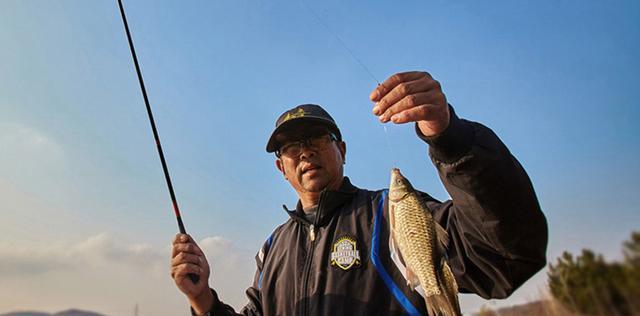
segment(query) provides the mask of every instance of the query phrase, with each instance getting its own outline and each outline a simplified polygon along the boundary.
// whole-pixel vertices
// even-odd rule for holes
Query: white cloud
[[[0,244],[0,278],[5,278],[46,273],[64,269],[79,269],[83,267],[101,267],[106,266],[148,270],[149,267],[160,267],[168,273],[170,257],[170,250],[162,247],[155,248],[149,244],[140,243],[132,244],[116,240],[105,232],[87,238],[79,242],[48,244],[37,247],[14,247],[8,244]],[[203,238],[198,244],[206,255],[210,264],[220,270],[233,270],[240,264],[241,255],[249,255],[246,250],[235,247],[231,241],[219,236]]]
[[[174,315],[188,311],[186,299],[175,286],[169,275],[170,247],[127,242],[104,232],[76,242],[57,242],[27,245],[16,245],[0,240],[0,298],[0,312],[19,309],[62,310],[73,306],[115,315],[123,314],[116,306],[131,306],[136,302],[145,307],[146,311],[155,315]],[[239,309],[245,302],[244,291],[251,281],[254,270],[253,251],[248,250],[221,236],[203,238],[199,243],[208,258],[212,271],[209,285],[217,289],[224,301]]]
[[[133,268],[155,266],[161,263],[164,255],[147,244],[119,244],[107,234],[99,234],[77,243],[66,243],[48,244],[37,247],[16,247],[6,244],[0,245],[0,278],[6,279],[15,277],[34,276],[46,273],[54,273],[61,270],[80,269],[84,267],[97,267],[105,265],[112,266],[121,266]]]
[[[234,245],[229,240],[219,236],[209,237],[203,239],[198,243],[202,250],[208,258],[209,263],[218,267],[227,269],[235,267],[239,260],[238,255],[239,249],[234,249]]]
[[[64,150],[53,138],[32,127],[21,124],[0,124],[0,146],[5,154],[16,158],[20,157],[33,159],[34,158],[44,161],[50,161],[53,159],[61,159],[64,155]]]
[[[31,191],[40,191],[52,194],[60,185],[61,179],[68,167],[64,149],[54,138],[33,127],[18,123],[6,123],[0,122],[0,175],[13,185]]]
[[[166,262],[164,254],[148,244],[131,244],[118,242],[106,234],[100,234],[90,237],[81,243],[71,248],[65,255],[67,259],[74,258],[75,263],[78,257],[80,263],[98,265],[106,264],[111,265],[118,265],[133,268],[147,267],[151,266],[158,267]]]
[[[217,290],[222,300],[233,306],[238,310],[246,303],[245,290],[252,282],[256,267],[254,257],[256,251],[244,248],[227,239],[219,236],[203,238],[198,244],[204,252],[211,267],[211,271],[210,285]]]

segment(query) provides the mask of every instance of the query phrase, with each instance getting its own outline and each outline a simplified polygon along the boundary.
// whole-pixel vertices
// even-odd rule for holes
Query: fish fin
[[[449,247],[449,236],[446,230],[440,225],[436,222],[435,224],[436,232],[437,239],[440,245],[441,244],[446,249],[450,248]]]
[[[456,311],[450,303],[447,297],[443,294],[437,294],[435,295],[429,296],[425,298],[426,308],[427,306],[427,311],[429,316],[461,316],[462,314]]]
[[[461,315],[461,313],[458,298],[458,289],[457,284],[455,280],[455,277],[451,269],[444,258],[442,261],[442,281],[444,284],[445,294],[447,297],[450,304],[454,310],[454,311],[458,313],[454,315]]]
[[[410,290],[415,290],[415,289],[419,284],[420,286],[419,278],[418,280],[417,276],[409,266],[406,267],[406,271],[407,285],[412,289]]]

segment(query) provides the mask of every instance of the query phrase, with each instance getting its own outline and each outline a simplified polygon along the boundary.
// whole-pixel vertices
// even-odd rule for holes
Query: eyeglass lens
[[[310,149],[314,150],[318,150],[323,148],[332,140],[332,136],[328,134],[306,138],[301,139],[284,145],[280,150],[280,154],[287,156],[295,156],[300,154],[303,145]]]

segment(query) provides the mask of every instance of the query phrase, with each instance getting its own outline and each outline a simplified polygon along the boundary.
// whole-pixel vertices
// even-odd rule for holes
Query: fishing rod
[[[118,0],[118,3],[121,15],[128,41],[129,46],[135,67],[138,79],[141,89],[149,120],[153,133],[165,178],[170,195],[173,207],[180,233],[186,234],[186,232],[180,213],[177,201],[173,188],[167,165],[164,156],[162,148],[147,94],[145,86],[135,50],[126,17],[123,5],[122,0]],[[192,280],[195,285],[199,280],[199,276],[195,274],[189,274],[188,277]]]

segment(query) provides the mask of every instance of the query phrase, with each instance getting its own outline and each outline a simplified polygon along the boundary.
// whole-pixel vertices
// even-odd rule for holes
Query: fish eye
[[[402,184],[402,180],[400,179],[396,179],[396,183],[397,185],[401,185]]]

